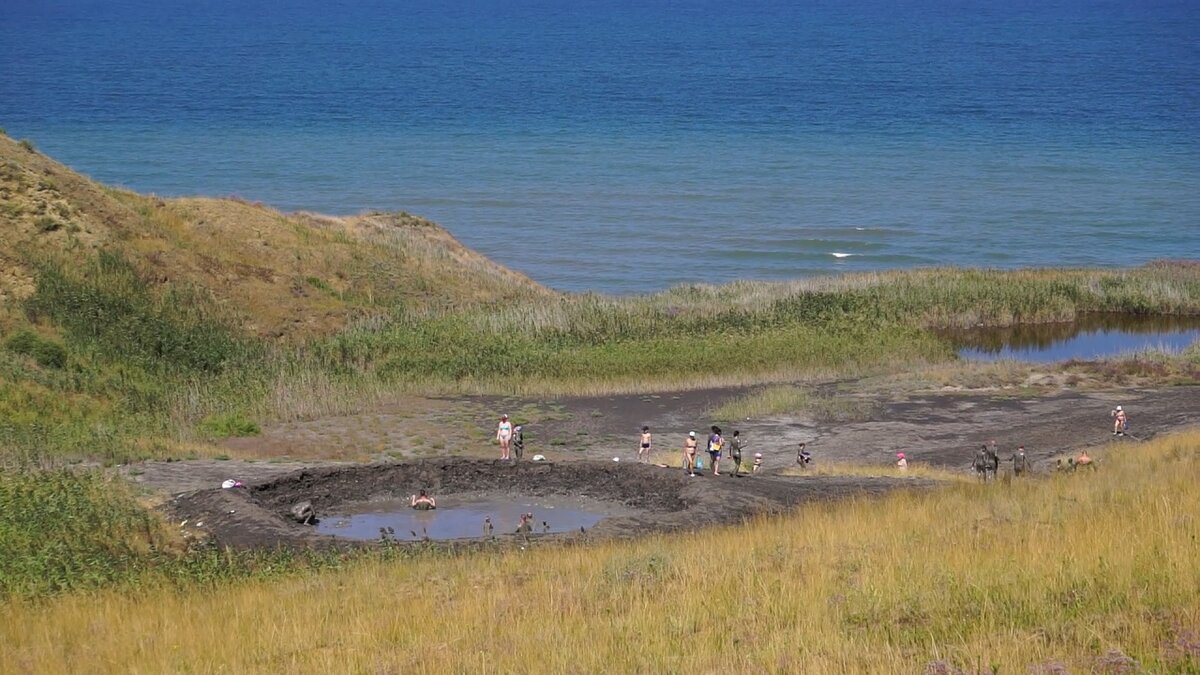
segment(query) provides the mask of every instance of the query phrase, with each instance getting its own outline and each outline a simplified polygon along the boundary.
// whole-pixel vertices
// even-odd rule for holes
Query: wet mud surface
[[[587,461],[513,464],[490,460],[454,458],[396,463],[302,469],[286,475],[234,489],[208,489],[184,493],[165,506],[176,517],[212,537],[220,544],[240,548],[283,546],[321,547],[367,545],[371,543],[319,533],[316,527],[295,522],[289,515],[293,504],[310,501],[317,517],[333,517],[351,505],[373,500],[398,500],[423,488],[443,500],[456,494],[492,493],[521,498],[552,496],[611,513],[593,527],[574,532],[541,534],[536,528],[530,537],[566,540],[624,538],[659,532],[690,530],[713,525],[737,523],[756,514],[780,512],[805,502],[881,494],[898,488],[917,489],[930,487],[934,483],[917,479],[881,478],[746,476],[688,476],[680,470],[647,465]],[[497,523],[494,537],[499,540],[518,539],[510,523]]]

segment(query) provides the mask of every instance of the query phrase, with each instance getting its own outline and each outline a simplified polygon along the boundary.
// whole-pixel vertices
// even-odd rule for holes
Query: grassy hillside
[[[1200,469],[1200,433],[1194,431],[1135,446],[1112,446],[1096,471],[1014,482],[955,484],[942,490],[802,507],[793,515],[729,528],[629,542],[396,561],[363,561],[301,580],[233,583],[210,590],[146,589],[134,595],[106,592],[3,607],[8,620],[0,623],[0,671],[67,672],[86,653],[91,672],[223,670],[242,672],[851,672],[860,673],[1195,672],[1200,666],[1200,496],[1193,479]]]
[[[1200,314],[1200,263],[1161,263],[1128,270],[925,270],[841,276],[782,283],[739,282],[723,286],[684,286],[656,294],[619,298],[555,293],[468,250],[438,226],[405,214],[375,214],[338,218],[282,213],[237,199],[161,199],[102,186],[39,154],[31,146],[0,137],[0,463],[43,464],[84,457],[114,462],[150,456],[180,456],[183,443],[224,435],[252,434],[265,423],[361,410],[400,392],[554,395],[656,390],[918,370],[954,359],[951,347],[928,328],[1071,320],[1081,312],[1112,311],[1142,314]]]

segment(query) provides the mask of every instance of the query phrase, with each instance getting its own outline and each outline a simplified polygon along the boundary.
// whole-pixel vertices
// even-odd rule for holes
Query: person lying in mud
[[[411,508],[419,510],[429,510],[437,508],[435,499],[427,494],[425,489],[421,488],[418,494],[411,496],[410,501]]]
[[[1016,453],[1012,456],[1013,468],[1013,473],[1015,477],[1020,477],[1030,472],[1030,465],[1023,445],[1018,447]]]

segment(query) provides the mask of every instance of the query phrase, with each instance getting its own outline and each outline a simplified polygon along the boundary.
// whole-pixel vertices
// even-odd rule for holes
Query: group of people
[[[721,463],[727,449],[734,468],[727,475],[736,477],[743,473],[743,450],[745,446],[738,430],[734,430],[730,438],[724,438],[720,426],[712,425],[703,452],[708,455],[713,476],[719,476]],[[525,451],[522,425],[513,425],[506,413],[500,418],[495,437],[500,446],[501,460],[512,461],[514,451],[516,459],[520,459]],[[973,468],[984,481],[997,475],[1001,462],[995,441],[983,445],[974,456]],[[682,450],[682,468],[690,477],[705,469],[696,431],[690,431],[684,440]],[[638,462],[650,463],[654,444],[653,435],[649,426],[642,426],[637,452]],[[1011,455],[1013,475],[1019,477],[1032,472],[1032,466],[1022,444]],[[1119,404],[1110,414],[1113,420],[1113,436],[1124,436],[1128,428],[1128,415]],[[803,468],[813,461],[803,441],[797,450],[796,463]],[[908,470],[908,461],[905,452],[896,452],[896,466],[902,473]],[[1093,460],[1084,452],[1077,458],[1071,458],[1070,466],[1089,466]],[[762,466],[763,454],[754,453],[750,473],[757,473]],[[431,497],[428,504],[413,495],[415,509],[420,502],[422,508],[433,508]]]

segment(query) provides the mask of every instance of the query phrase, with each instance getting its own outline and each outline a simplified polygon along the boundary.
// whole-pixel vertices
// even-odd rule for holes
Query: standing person
[[[499,442],[501,450],[501,460],[510,460],[510,446],[513,433],[513,425],[510,423],[508,414],[503,414],[500,419],[495,437]]]
[[[511,444],[517,460],[520,460],[523,456],[524,447],[523,434],[523,425],[517,425],[514,429],[513,439]]]
[[[1019,477],[1029,472],[1030,470],[1029,462],[1027,458],[1024,445],[1018,447],[1017,452],[1012,456],[1013,466],[1013,472],[1015,477]]]
[[[711,434],[708,440],[708,452],[712,463],[713,473],[714,476],[719,476],[719,464],[721,457],[724,440],[721,434],[721,429],[715,425],[711,427]]]
[[[1119,405],[1109,413],[1114,420],[1113,429],[1113,435],[1118,436],[1124,436],[1127,425],[1127,416],[1121,405]]]
[[[740,473],[740,469],[742,458],[742,442],[739,430],[734,430],[730,442],[730,453],[731,457],[734,462],[734,469],[730,476],[737,477]]]
[[[908,466],[905,453],[903,452],[899,452],[896,454],[897,458],[897,467],[902,474],[907,471]]]
[[[652,435],[648,426],[643,426],[641,430],[640,447],[639,445],[638,456],[639,462],[649,462],[650,455],[652,450]]]
[[[685,472],[690,476],[695,476],[695,465],[697,445],[696,433],[692,430],[685,439],[683,449],[683,467]]]

